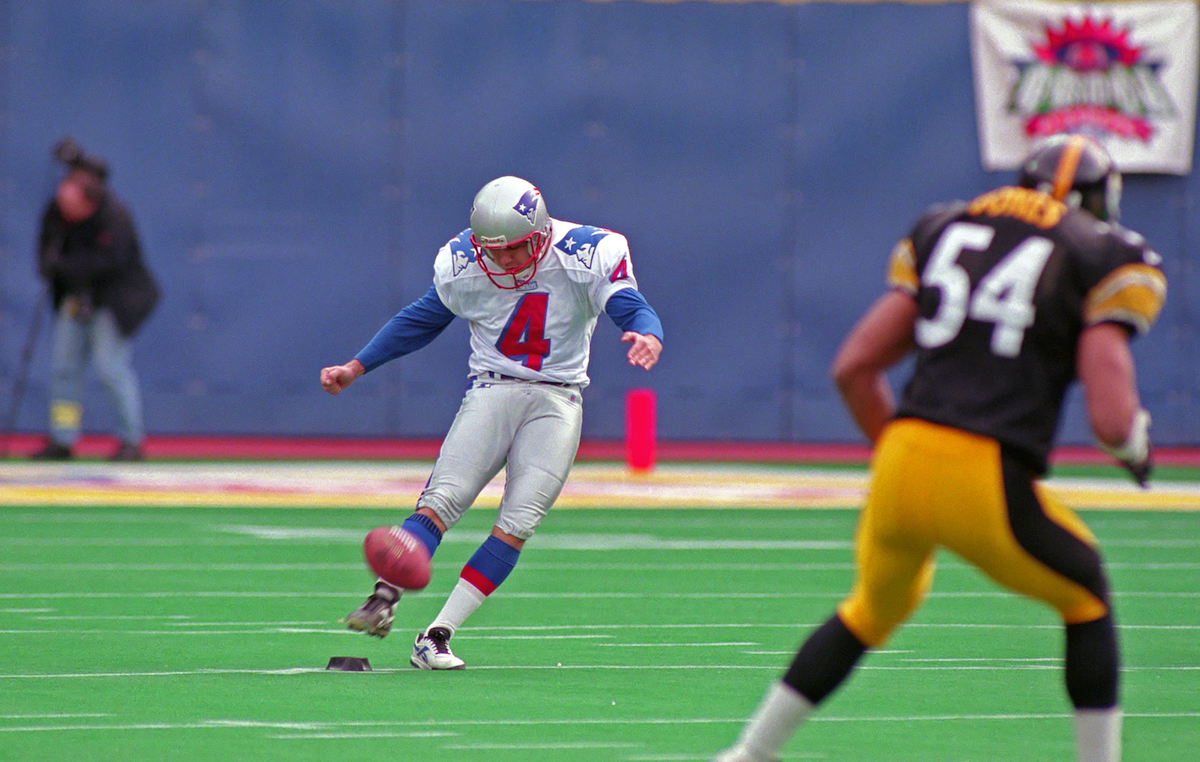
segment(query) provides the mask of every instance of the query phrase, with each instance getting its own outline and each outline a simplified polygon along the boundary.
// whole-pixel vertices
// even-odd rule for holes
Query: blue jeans
[[[139,383],[132,365],[132,343],[130,338],[122,335],[111,312],[105,308],[97,309],[88,319],[78,320],[72,314],[70,300],[65,300],[56,315],[52,352],[52,374],[50,382],[50,431],[52,440],[68,447],[74,445],[80,434],[82,414],[82,398],[86,365],[91,360],[103,385],[114,403],[118,419],[118,435],[123,442],[140,445],[145,437]]]

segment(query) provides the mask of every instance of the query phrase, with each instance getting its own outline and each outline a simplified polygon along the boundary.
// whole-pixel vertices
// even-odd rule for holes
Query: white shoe
[[[410,660],[411,665],[419,669],[436,670],[460,670],[465,669],[465,662],[453,654],[448,644],[451,634],[446,628],[438,627],[433,627],[417,636]]]
[[[740,744],[723,751],[714,758],[712,762],[780,762],[776,759],[771,759],[760,755],[756,753],[748,747]]]

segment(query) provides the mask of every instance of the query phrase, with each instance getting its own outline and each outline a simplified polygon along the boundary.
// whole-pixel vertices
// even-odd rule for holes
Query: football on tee
[[[431,574],[430,556],[424,544],[407,531],[397,526],[375,528],[368,533],[363,544],[364,557],[371,570],[386,582],[404,590],[420,590],[426,587],[430,580]]]

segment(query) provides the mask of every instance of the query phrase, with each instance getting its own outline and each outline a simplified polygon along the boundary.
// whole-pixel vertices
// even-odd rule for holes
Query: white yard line
[[[308,733],[321,732],[337,732],[343,729],[380,728],[412,728],[440,728],[570,726],[632,726],[637,725],[664,726],[744,724],[746,718],[738,716],[718,718],[616,718],[610,719],[590,717],[534,719],[507,718],[503,719],[402,720],[337,722],[333,721],[288,721],[272,722],[219,719],[182,723],[76,723],[68,725],[33,725],[0,727],[0,733],[155,730],[216,730],[258,728]],[[1069,713],[1008,713],[982,714],[937,714],[933,715],[905,714],[872,716],[815,715],[808,721],[838,723],[855,722],[898,723],[959,721],[967,722],[990,721],[1026,721],[1061,720],[1071,717]],[[1150,719],[1200,719],[1200,712],[1125,712],[1125,718]]]

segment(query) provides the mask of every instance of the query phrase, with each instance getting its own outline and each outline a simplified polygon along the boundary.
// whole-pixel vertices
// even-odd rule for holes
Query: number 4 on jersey
[[[615,283],[619,280],[629,279],[628,270],[628,257],[622,259],[609,278],[610,282]]]
[[[496,345],[497,349],[506,356],[519,361],[531,370],[540,370],[543,358],[550,352],[550,340],[545,337],[546,318],[549,293],[531,293],[523,296],[515,308]]]

